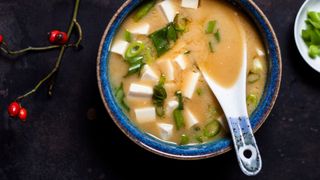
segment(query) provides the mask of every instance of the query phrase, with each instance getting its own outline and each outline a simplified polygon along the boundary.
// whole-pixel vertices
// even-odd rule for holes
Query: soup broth
[[[248,113],[252,113],[258,104],[264,89],[268,69],[264,46],[256,28],[248,18],[238,9],[227,2],[219,0],[199,0],[198,4],[190,4],[183,0],[171,0],[159,1],[147,1],[125,19],[114,39],[111,48],[109,71],[115,95],[120,105],[134,124],[143,131],[162,140],[183,145],[212,141],[227,135],[228,131],[227,123],[220,105],[204,80],[198,67],[202,66],[215,81],[224,86],[231,86],[237,80],[242,63],[241,59],[243,51],[240,28],[244,30],[247,46],[248,57],[247,61],[248,67],[247,97]],[[143,17],[138,15],[143,9],[145,13]]]

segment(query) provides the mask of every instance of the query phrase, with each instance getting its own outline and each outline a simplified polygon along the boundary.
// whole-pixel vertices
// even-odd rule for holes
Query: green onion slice
[[[204,131],[204,135],[209,138],[215,137],[220,131],[221,127],[220,123],[216,120],[214,120],[212,121],[205,126]]]
[[[213,33],[216,26],[217,21],[209,21],[207,25],[207,27],[205,31],[208,35],[209,34]]]
[[[129,59],[134,57],[142,53],[145,47],[144,43],[137,41],[135,42],[133,42],[131,43],[126,51],[125,56],[126,59]]]
[[[155,5],[156,4],[156,0],[148,0],[150,1],[146,1],[146,3],[141,6],[137,11],[134,17],[134,20],[137,21],[138,21],[148,14],[150,11]]]
[[[189,143],[189,138],[186,134],[182,134],[181,137],[179,145],[180,144],[181,145],[185,145]]]
[[[248,82],[251,84],[252,84],[260,80],[261,76],[260,74],[256,73],[250,72],[247,78]]]

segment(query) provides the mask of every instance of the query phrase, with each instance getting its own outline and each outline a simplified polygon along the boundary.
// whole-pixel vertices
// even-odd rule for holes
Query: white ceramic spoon
[[[237,80],[233,86],[227,88],[222,86],[217,83],[206,73],[205,69],[201,69],[201,67],[199,67],[203,75],[205,80],[217,98],[226,116],[231,133],[234,144],[235,149],[240,166],[242,170],[246,175],[251,176],[256,175],[261,170],[262,166],[262,161],[253,133],[250,123],[247,111],[246,100],[246,93],[247,53],[247,46],[245,38],[245,34],[243,29],[241,29],[243,46],[243,51],[242,64],[241,70]]]

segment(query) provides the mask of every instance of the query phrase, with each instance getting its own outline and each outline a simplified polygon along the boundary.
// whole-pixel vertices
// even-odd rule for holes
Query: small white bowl
[[[320,12],[320,1],[318,0],[306,0],[305,2],[300,9],[297,15],[295,22],[294,32],[295,40],[296,44],[301,55],[307,63],[308,64],[314,69],[319,72],[320,72],[320,57],[318,57],[314,59],[310,58],[308,52],[308,48],[301,36],[302,30],[305,29],[306,29],[306,25],[305,21],[307,18],[307,12],[310,11],[315,11]]]

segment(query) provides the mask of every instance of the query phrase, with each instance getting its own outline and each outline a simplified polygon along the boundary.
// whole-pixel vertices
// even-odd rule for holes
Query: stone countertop
[[[33,87],[53,66],[59,51],[31,54],[16,58],[9,58],[0,57],[0,179],[4,180],[73,179],[146,179],[178,177],[182,179],[195,175],[199,179],[211,177],[215,179],[247,179],[240,170],[233,151],[214,158],[198,161],[180,161],[163,158],[146,151],[133,143],[120,131],[112,121],[103,106],[97,86],[96,73],[96,58],[101,36],[109,20],[125,0],[82,0],[79,15],[79,21],[82,25],[85,35],[83,41],[83,49],[77,53],[69,49],[64,57],[57,79],[53,97],[48,99],[46,86],[41,87],[38,93],[25,100],[24,104],[30,113],[26,124],[9,118],[6,112],[7,106],[11,100]],[[263,169],[259,175],[249,179],[269,180],[284,179],[320,179],[320,147],[319,143],[320,133],[320,119],[317,115],[320,108],[320,75],[305,64],[299,54],[294,42],[293,33],[294,20],[299,8],[304,0],[255,0],[270,20],[278,37],[282,52],[283,68],[283,77],[281,90],[276,104],[267,121],[256,134],[257,139],[263,159]],[[5,35],[11,47],[21,48],[31,44],[40,45],[47,41],[46,32],[52,29],[66,29],[73,6],[73,1],[57,0],[48,1],[34,0],[0,0],[0,32]]]

